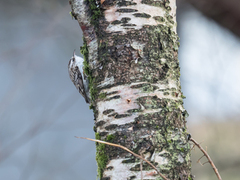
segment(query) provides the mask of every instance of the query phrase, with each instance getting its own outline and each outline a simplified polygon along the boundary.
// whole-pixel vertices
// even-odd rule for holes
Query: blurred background
[[[9,0],[0,2],[0,180],[63,180],[67,179],[76,180],[83,180],[96,179],[97,169],[95,158],[95,143],[73,138],[79,136],[94,138],[93,122],[93,113],[73,85],[69,78],[67,66],[74,49],[80,54],[78,50],[82,43],[82,36],[79,24],[68,14],[71,10],[67,0]],[[177,20],[181,46],[179,52],[182,90],[186,98],[184,104],[190,115],[187,119],[189,131],[192,135],[209,153],[216,165],[223,179],[238,180],[240,176],[240,143],[239,139],[240,131],[240,43],[239,39],[240,31],[240,3],[236,0],[204,0],[200,1],[194,0],[178,0]],[[192,152],[192,170],[196,180],[212,180],[217,179],[212,169],[208,163],[203,166],[196,162],[202,155],[196,147]],[[203,157],[201,163],[207,162]]]

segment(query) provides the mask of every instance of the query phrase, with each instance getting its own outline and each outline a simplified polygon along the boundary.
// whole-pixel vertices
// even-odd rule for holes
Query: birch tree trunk
[[[91,96],[91,108],[94,110],[96,138],[102,140],[122,145],[152,162],[163,175],[172,180],[182,180],[191,179],[190,145],[188,141],[185,117],[187,113],[183,106],[183,97],[180,84],[180,71],[178,57],[178,50],[179,44],[176,29],[176,7],[175,0],[103,0],[99,1],[91,0],[69,0],[72,10],[71,14],[79,23],[84,35],[84,44],[81,48],[85,61],[85,72],[88,76]],[[120,180],[141,179],[140,160],[122,149],[97,143],[97,151],[96,158],[98,165],[98,174],[101,180]],[[143,163],[142,173],[144,179],[163,179],[148,165]]]

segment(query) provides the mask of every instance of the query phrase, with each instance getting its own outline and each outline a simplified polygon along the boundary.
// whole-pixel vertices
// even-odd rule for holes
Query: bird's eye
[[[72,59],[73,63],[75,61],[75,57],[73,57]]]

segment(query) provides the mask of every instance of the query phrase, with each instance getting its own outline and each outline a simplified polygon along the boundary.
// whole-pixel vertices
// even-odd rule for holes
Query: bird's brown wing
[[[89,101],[87,97],[87,95],[85,91],[83,82],[83,78],[80,71],[78,67],[76,65],[75,69],[76,68],[74,72],[75,72],[74,79],[74,83],[77,88],[78,89],[80,94],[85,98],[86,103],[89,103]]]

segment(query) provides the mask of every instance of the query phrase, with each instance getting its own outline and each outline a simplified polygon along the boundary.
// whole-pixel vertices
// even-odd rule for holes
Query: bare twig
[[[201,144],[199,144],[192,138],[190,138],[190,142],[191,140],[203,153],[208,160],[208,161],[211,165],[215,173],[219,180],[223,180],[222,179],[216,167],[210,157],[207,153],[200,145]],[[201,159],[200,157],[199,161]]]
[[[193,148],[192,146],[191,151],[194,150],[195,150],[195,144],[193,144]]]
[[[146,162],[148,164],[154,169],[155,169],[160,176],[165,180],[170,180],[166,178],[163,174],[159,172],[155,166],[147,160],[139,155],[133,152],[127,148],[123,146],[116,144],[103,141],[94,139],[87,138],[83,137],[79,137],[75,136],[77,138],[85,139],[96,142],[106,144],[112,146],[118,147],[132,154],[136,157],[137,157],[142,160]]]
[[[209,161],[207,161],[202,164],[203,165],[207,163],[209,163]]]
[[[197,161],[197,163],[198,163],[203,166],[203,164],[199,161],[206,155],[202,155]]]

